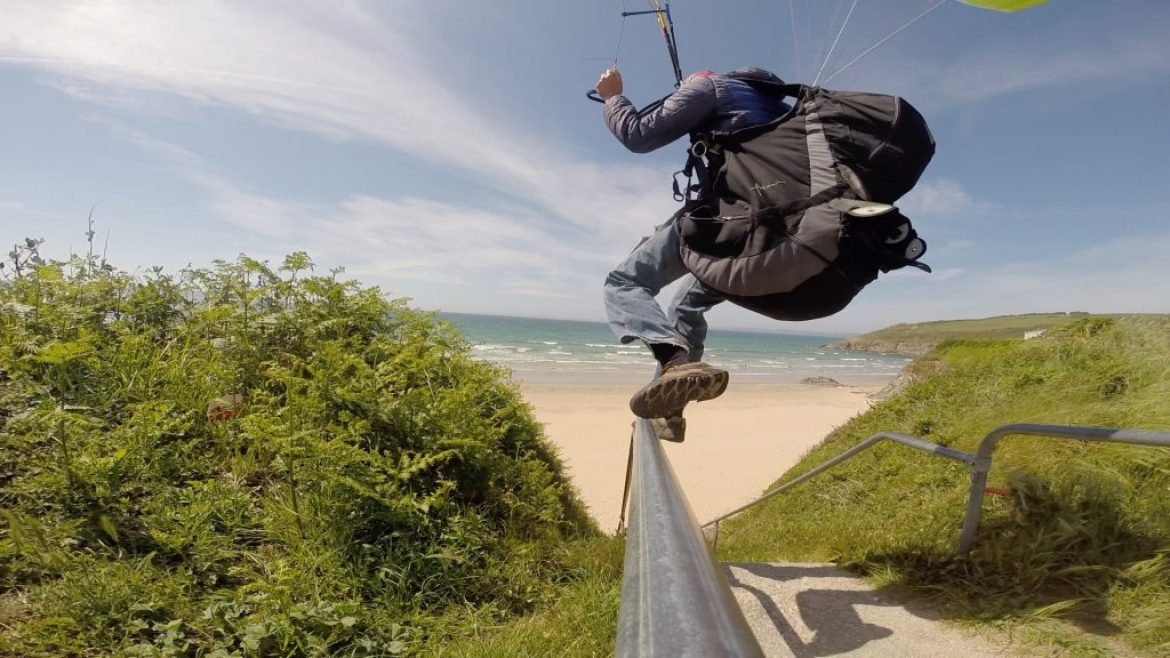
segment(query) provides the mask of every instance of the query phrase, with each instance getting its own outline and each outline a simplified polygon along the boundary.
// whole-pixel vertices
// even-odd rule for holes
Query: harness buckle
[[[717,156],[720,151],[720,144],[713,142],[706,137],[700,137],[690,143],[690,148],[686,151],[697,158],[705,158],[709,156]]]

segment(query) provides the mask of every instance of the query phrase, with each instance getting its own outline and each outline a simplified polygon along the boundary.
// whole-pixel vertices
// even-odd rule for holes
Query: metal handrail
[[[793,480],[730,512],[724,514],[704,524],[702,528],[714,527],[713,546],[718,540],[721,522],[798,485],[857,455],[885,439],[965,464],[973,471],[965,516],[957,547],[958,556],[967,556],[972,548],[982,513],[982,504],[988,475],[992,465],[992,455],[1000,440],[1009,435],[1023,435],[1163,447],[1170,447],[1170,432],[1165,432],[1035,424],[1009,424],[994,429],[981,440],[977,453],[972,455],[913,437],[887,432],[875,434],[852,448]]]
[[[983,438],[976,454],[976,462],[973,472],[966,513],[957,550],[960,556],[968,555],[974,543],[977,529],[982,515],[982,504],[988,474],[992,464],[992,455],[1000,440],[1011,435],[1023,435],[1114,443],[1119,443],[1157,447],[1170,447],[1170,432],[1160,432],[1089,427],[1061,426],[1034,424],[1009,424],[994,429]]]
[[[896,442],[913,448],[965,463],[971,467],[974,463],[973,456],[925,441],[917,438],[890,432],[882,432],[871,436],[864,441],[843,453],[795,479],[765,494],[759,498],[712,520],[701,526],[705,528],[715,525],[714,543],[717,543],[720,524],[723,520],[736,515],[818,475],[885,440]]]
[[[630,469],[626,477],[629,487],[629,525],[627,529],[621,601],[615,651],[617,658],[634,657],[669,658],[691,656],[763,657],[762,651],[717,565],[649,420],[640,419],[635,422]]]

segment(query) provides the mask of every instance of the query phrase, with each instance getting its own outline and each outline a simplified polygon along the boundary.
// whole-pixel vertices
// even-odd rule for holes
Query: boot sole
[[[681,411],[688,402],[699,402],[719,397],[726,389],[729,379],[727,371],[717,370],[707,370],[668,379],[658,379],[647,385],[630,400],[631,411],[637,416],[643,418],[662,418],[674,415]]]

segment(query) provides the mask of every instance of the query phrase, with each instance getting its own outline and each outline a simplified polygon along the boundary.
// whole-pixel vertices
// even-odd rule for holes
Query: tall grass
[[[1170,656],[1170,450],[1025,437],[1005,438],[996,454],[990,486],[1011,490],[1009,498],[989,497],[975,550],[969,560],[954,557],[970,477],[964,467],[895,445],[881,446],[823,476],[815,486],[802,486],[748,512],[724,527],[720,558],[728,561],[835,560],[929,599],[954,618],[998,623],[1058,618],[1083,630],[1051,636],[1093,648],[1098,638],[1120,636],[1131,650]],[[878,404],[833,433],[779,481],[790,480],[879,431],[902,432],[972,453],[985,433],[1004,423],[1027,422],[1170,430],[1170,317],[1085,318],[1049,331],[1043,338],[1029,341],[949,342],[911,365],[921,380],[901,395]]]
[[[466,619],[495,624],[558,600],[558,588],[591,582],[581,563],[578,545],[597,534],[530,410],[501,369],[470,359],[468,345],[452,328],[333,274],[318,275],[305,254],[292,254],[277,269],[249,258],[169,275],[157,270],[138,278],[86,259],[48,263],[31,242],[13,253],[0,284],[0,615],[0,654],[27,656],[186,656],[409,655],[432,651],[438,641],[457,642]]]

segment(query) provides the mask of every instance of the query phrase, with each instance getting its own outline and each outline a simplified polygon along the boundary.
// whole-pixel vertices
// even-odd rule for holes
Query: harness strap
[[[839,181],[834,185],[825,189],[818,193],[804,199],[800,199],[781,206],[774,206],[760,209],[756,214],[758,223],[783,223],[785,219],[797,213],[802,212],[810,208],[827,203],[851,190],[849,184]]]
[[[723,165],[722,161],[715,161],[713,157],[720,156],[719,144],[707,135],[697,133],[691,135],[691,145],[688,150],[688,156],[683,168],[674,174],[673,189],[675,200],[679,202],[690,202],[695,194],[700,199],[709,198],[713,188],[712,171],[720,171]],[[680,187],[678,178],[681,174],[687,178],[686,188]],[[691,182],[697,179],[696,183]]]
[[[743,221],[761,224],[782,225],[787,218],[808,209],[831,201],[850,191],[850,186],[842,181],[814,195],[779,206],[772,206],[760,209],[747,215],[729,218],[721,217],[703,217],[694,215],[691,210],[687,210],[682,216],[697,221]],[[709,208],[707,203],[699,203],[697,208]],[[701,196],[699,202],[704,201]]]

